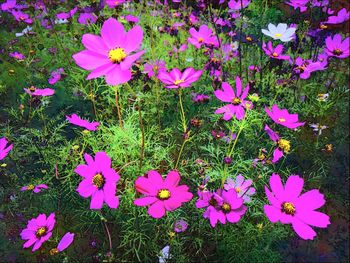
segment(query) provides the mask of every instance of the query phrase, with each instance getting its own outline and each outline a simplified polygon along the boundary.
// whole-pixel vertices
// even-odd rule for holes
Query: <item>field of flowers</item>
[[[0,5],[0,262],[334,262],[348,262],[349,258],[349,32],[350,4],[346,1],[316,0],[83,0],[5,0]]]

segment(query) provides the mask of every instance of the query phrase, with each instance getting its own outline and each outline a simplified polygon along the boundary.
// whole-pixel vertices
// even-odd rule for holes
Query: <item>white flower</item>
[[[271,37],[276,40],[277,39],[281,40],[283,42],[287,42],[293,39],[296,29],[297,28],[290,27],[289,29],[287,25],[288,24],[280,23],[276,26],[270,23],[268,26],[268,30],[264,29],[262,29],[262,33],[266,35]]]
[[[168,245],[164,247],[160,253],[161,255],[159,257],[159,263],[163,263],[168,262],[166,261],[172,257],[171,253],[170,255],[169,252],[170,246]]]
[[[32,27],[28,26],[24,29],[23,29],[21,33],[16,33],[15,36],[18,37],[25,35],[23,34],[28,34],[28,33],[32,32]]]

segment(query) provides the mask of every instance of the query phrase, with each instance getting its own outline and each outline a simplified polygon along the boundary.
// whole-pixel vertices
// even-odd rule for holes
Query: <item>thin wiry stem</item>
[[[117,110],[118,115],[119,123],[120,128],[123,128],[123,122],[121,113],[121,109],[119,103],[118,89],[118,85],[116,88],[115,86],[115,98]]]

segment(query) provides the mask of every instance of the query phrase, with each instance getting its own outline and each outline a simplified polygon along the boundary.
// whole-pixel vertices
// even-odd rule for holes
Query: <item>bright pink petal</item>
[[[309,226],[301,221],[296,219],[292,222],[292,226],[294,230],[302,239],[309,240],[313,240],[316,235],[316,232]]]
[[[166,211],[164,205],[162,201],[158,201],[154,203],[148,208],[148,214],[155,218],[160,218],[164,216]]]

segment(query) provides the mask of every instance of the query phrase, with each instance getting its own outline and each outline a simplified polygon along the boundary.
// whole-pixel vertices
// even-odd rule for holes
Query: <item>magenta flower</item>
[[[229,9],[234,10],[239,10],[243,8],[245,8],[250,4],[251,0],[230,0],[228,3],[228,5]]]
[[[26,57],[22,54],[18,52],[12,52],[14,53],[9,53],[9,56],[14,58],[18,60],[24,60],[25,58]]]
[[[237,223],[240,219],[242,215],[246,212],[246,208],[243,204],[243,199],[239,197],[234,189],[227,190],[219,190],[215,193],[211,193],[207,191],[202,192],[198,192],[200,199],[196,203],[196,208],[202,208],[207,207],[207,208],[203,215],[204,218],[209,218],[211,226],[214,228],[219,220],[222,224],[226,224],[226,221],[233,223]]]
[[[250,109],[252,108],[252,103],[245,100],[248,94],[249,90],[249,86],[248,84],[242,93],[242,84],[240,79],[237,75],[236,80],[236,93],[232,88],[227,82],[222,82],[222,90],[217,90],[213,93],[219,100],[230,103],[216,110],[214,114],[220,114],[224,113],[223,118],[224,120],[228,121],[234,116],[239,120],[243,119],[245,115],[245,108]]]
[[[97,127],[101,124],[98,122],[89,122],[80,118],[77,114],[73,114],[70,116],[67,115],[66,118],[70,123],[78,126],[83,127],[88,130],[93,131],[97,130]]]
[[[183,73],[177,68],[173,68],[169,73],[165,71],[159,72],[158,77],[159,80],[165,84],[166,84],[165,88],[175,89],[180,88],[185,88],[190,87],[192,83],[196,81],[200,78],[202,74],[202,70],[200,70],[196,71],[196,70],[192,68],[188,68],[183,71]]]
[[[127,1],[125,0],[106,0],[106,4],[107,4],[109,8],[115,8],[117,6],[121,5]]]
[[[42,184],[36,185],[30,184],[30,185],[22,187],[20,190],[21,191],[28,191],[33,190],[34,193],[38,193],[41,192],[42,189],[48,189],[48,186],[46,184]]]
[[[202,94],[192,93],[192,100],[197,103],[202,103],[206,102],[210,100],[210,97],[208,95]]]
[[[59,243],[58,244],[57,248],[54,248],[50,250],[50,254],[53,255],[63,251],[64,250],[70,246],[74,239],[75,234],[73,233],[67,232],[61,239]]]
[[[273,155],[272,163],[276,163],[279,159],[283,157],[284,153],[289,153],[290,149],[290,143],[288,140],[280,138],[280,136],[276,133],[267,125],[265,125],[265,132],[269,135],[270,139],[274,141],[278,147],[274,150]]]
[[[143,176],[136,179],[135,183],[135,187],[137,191],[145,195],[145,196],[134,200],[134,204],[137,206],[145,206],[150,205],[148,209],[148,214],[154,218],[160,218],[164,216],[167,211],[173,211],[182,206],[182,203],[190,201],[194,195],[188,191],[189,189],[187,185],[179,185],[180,179],[180,174],[174,170],[169,172],[166,178],[163,180],[162,176],[156,171],[152,170],[147,173],[147,177]]]
[[[277,105],[273,104],[271,112],[268,107],[265,107],[265,111],[270,118],[276,123],[291,129],[294,129],[298,127],[302,126],[306,123],[304,122],[302,123],[298,122],[298,114],[289,114],[289,113],[287,109],[279,109]]]
[[[181,219],[179,220],[177,220],[174,225],[174,231],[177,233],[183,232],[186,231],[186,230],[188,226],[187,222],[185,220]]]
[[[56,18],[58,19],[65,20],[63,19],[68,19],[74,16],[78,9],[78,7],[76,7],[67,12],[64,12],[56,14]]]
[[[327,21],[323,23],[330,24],[339,24],[344,22],[350,19],[350,12],[347,11],[346,8],[342,8],[342,9],[338,11],[337,15],[333,16],[329,16]]]
[[[156,61],[150,61],[150,62],[145,64],[144,67],[144,73],[147,73],[148,77],[150,77],[150,78],[157,75],[159,72],[166,71],[166,62],[162,60],[158,60]]]
[[[101,29],[101,37],[96,35],[88,34],[83,34],[82,42],[86,49],[78,53],[73,55],[73,57],[77,65],[87,70],[92,70],[87,79],[97,78],[104,75],[106,79],[107,84],[112,85],[117,85],[128,82],[131,78],[131,73],[130,68],[135,61],[145,52],[144,50],[137,53],[131,54],[140,47],[143,37],[143,32],[141,26],[136,26],[127,32],[125,32],[122,24],[113,18],[110,18],[105,21]]]
[[[59,68],[51,72],[51,75],[49,79],[48,78],[48,83],[52,85],[58,82],[61,78],[61,74],[65,73],[63,68]]]
[[[325,41],[326,45],[326,49],[325,50],[326,54],[330,57],[345,58],[349,56],[350,50],[349,52],[350,37],[345,38],[342,42],[342,36],[339,34],[333,35],[333,39],[331,36],[327,37]]]
[[[51,213],[47,218],[45,214],[39,214],[37,218],[34,218],[28,221],[27,228],[22,230],[20,234],[20,235],[23,240],[27,240],[28,241],[24,243],[23,248],[27,248],[33,245],[34,243],[34,245],[32,249],[33,252],[40,248],[42,244],[50,238],[55,224],[55,213]]]
[[[304,183],[303,179],[297,175],[290,175],[284,187],[278,174],[273,174],[270,178],[270,185],[271,191],[265,185],[265,192],[271,205],[264,205],[265,214],[272,223],[279,221],[283,224],[291,224],[295,232],[303,239],[313,239],[316,235],[316,233],[310,226],[325,228],[330,224],[329,218],[326,214],[316,211],[315,210],[321,207],[325,204],[324,196],[316,188],[303,194],[301,194]]]
[[[43,96],[41,97],[48,96],[52,96],[55,92],[55,90],[49,88],[39,89],[33,86],[29,87],[31,88],[24,88],[24,91],[28,94],[32,96]]]
[[[81,13],[78,18],[78,21],[79,23],[84,25],[93,24],[97,21],[97,16],[93,13]]]
[[[213,33],[212,29],[208,28],[208,26],[206,25],[201,25],[198,31],[194,28],[190,28],[189,32],[191,35],[192,36],[188,38],[188,42],[197,48],[199,48],[203,45],[205,44],[210,45],[217,47],[219,45],[218,42],[217,38]]]
[[[13,144],[12,144],[8,146],[7,147],[8,142],[6,138],[5,137],[0,139],[0,160],[3,160],[8,154],[12,149],[13,148]]]
[[[251,196],[255,194],[256,190],[252,187],[251,186],[253,182],[251,179],[246,180],[243,176],[239,174],[236,178],[237,179],[228,178],[225,185],[224,184],[224,189],[227,191],[231,189],[235,190],[237,194],[238,197],[242,197],[244,201],[244,203],[249,203],[251,200]]]
[[[264,50],[265,54],[272,58],[282,60],[289,60],[290,58],[291,57],[287,55],[283,55],[283,49],[285,47],[281,44],[280,44],[275,47],[274,48],[271,41],[269,41],[267,45],[267,47],[265,42],[263,42],[262,49]]]
[[[286,2],[286,4],[292,6],[295,10],[299,8],[301,13],[305,12],[307,9],[307,5],[309,4],[310,0],[289,0],[289,2]]]
[[[119,204],[119,200],[116,194],[116,185],[120,178],[119,174],[111,167],[111,160],[109,156],[104,152],[97,152],[95,155],[95,160],[89,155],[85,153],[84,158],[87,164],[81,164],[76,167],[75,172],[84,178],[80,183],[77,189],[78,193],[84,198],[91,197],[90,209],[101,209],[104,202],[111,208],[117,208]]]
[[[28,14],[24,13],[20,11],[18,11],[12,10],[11,13],[15,18],[18,22],[24,22],[28,24],[32,24],[33,22],[33,21]]]
[[[299,74],[300,78],[302,79],[306,79],[310,78],[311,74],[312,73],[316,71],[325,70],[328,63],[327,59],[318,60],[318,61],[309,60],[305,60],[300,57],[298,57],[297,59],[296,57],[295,63],[296,67],[294,68],[294,72],[298,74]]]

